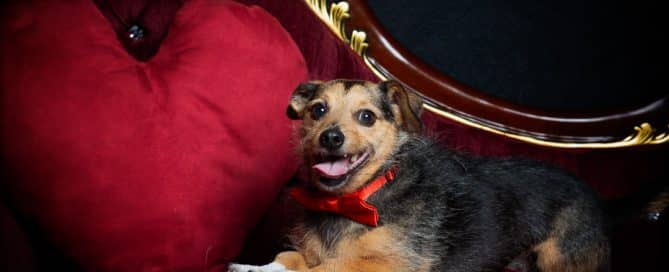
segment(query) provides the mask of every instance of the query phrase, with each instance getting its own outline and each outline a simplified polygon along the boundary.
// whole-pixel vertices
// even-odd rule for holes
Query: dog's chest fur
[[[394,166],[396,162],[399,167],[395,178],[374,194],[367,200],[379,210],[380,226],[375,228],[359,224],[337,215],[317,212],[307,212],[303,221],[296,229],[292,241],[305,256],[309,265],[315,265],[327,258],[339,257],[343,254],[351,254],[358,251],[359,247],[372,247],[371,254],[375,252],[389,256],[402,256],[403,266],[421,266],[437,257],[433,252],[444,248],[439,242],[441,234],[437,233],[449,216],[449,223],[463,225],[465,216],[458,215],[461,205],[470,205],[471,201],[466,200],[462,188],[452,188],[457,194],[446,188],[447,184],[439,182],[446,173],[454,171],[460,175],[464,168],[450,157],[438,156],[430,143],[416,140],[403,145],[383,168],[382,172]],[[425,169],[431,167],[431,162],[441,166],[435,170]],[[429,161],[424,159],[431,156]]]

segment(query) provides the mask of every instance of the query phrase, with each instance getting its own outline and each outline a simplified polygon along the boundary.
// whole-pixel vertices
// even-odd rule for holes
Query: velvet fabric
[[[349,45],[345,44],[334,35],[302,0],[287,0],[283,1],[269,0],[238,0],[247,4],[258,5],[276,17],[277,19],[290,34],[301,51],[307,65],[310,79],[327,80],[340,78],[355,79],[361,79],[373,81],[378,81],[378,79],[357,54],[351,50]]]
[[[172,24],[176,14],[183,4],[184,0],[163,0],[159,1],[137,0],[93,0],[99,10],[107,19],[111,25],[115,33],[118,40],[129,54],[141,61],[147,61],[157,53]],[[134,25],[142,31],[142,37],[136,38],[131,38],[129,34]]]
[[[65,258],[72,260],[73,268],[98,271],[186,271],[219,270],[237,255],[248,232],[255,227],[283,185],[295,172],[296,160],[290,145],[292,125],[284,115],[286,104],[294,87],[306,78],[307,73],[301,53],[277,21],[261,9],[227,1],[195,0],[186,2],[176,13],[164,39],[153,57],[140,61],[127,52],[117,37],[117,32],[92,1],[74,0],[70,1],[19,1],[3,6],[0,18],[0,87],[2,91],[0,124],[3,167],[2,200],[29,235],[46,243]]]

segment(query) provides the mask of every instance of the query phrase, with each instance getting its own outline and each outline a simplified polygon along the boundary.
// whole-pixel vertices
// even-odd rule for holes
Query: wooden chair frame
[[[348,44],[364,61],[380,80],[392,78],[421,94],[425,99],[425,108],[443,117],[459,123],[532,144],[557,148],[577,148],[593,149],[622,148],[645,145],[656,145],[669,143],[669,95],[649,104],[620,111],[581,113],[549,112],[514,104],[492,97],[470,87],[434,69],[410,53],[397,42],[381,25],[366,2],[362,0],[353,0],[334,2],[323,0],[304,0],[311,9],[340,39]]]

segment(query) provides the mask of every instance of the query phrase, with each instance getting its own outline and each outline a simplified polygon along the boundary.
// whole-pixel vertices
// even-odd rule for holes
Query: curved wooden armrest
[[[382,27],[365,1],[357,0],[342,1],[334,3],[324,0],[304,0],[314,12],[340,39],[348,44],[382,80],[392,78],[421,94],[425,99],[425,106],[429,110],[454,121],[518,140],[538,145],[562,148],[616,148],[646,145],[663,144],[669,142],[669,95],[649,104],[634,108],[605,112],[581,113],[549,112],[510,103],[482,93],[431,67],[407,51]]]

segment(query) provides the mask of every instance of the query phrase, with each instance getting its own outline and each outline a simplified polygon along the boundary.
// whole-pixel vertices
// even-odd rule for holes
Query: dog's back
[[[607,270],[608,256],[608,243],[604,230],[603,217],[593,195],[587,186],[560,170],[532,161],[512,159],[471,158],[439,147],[431,140],[415,138],[406,142],[394,158],[399,166],[395,180],[370,198],[370,202],[378,207],[383,221],[398,228],[407,235],[407,243],[420,256],[432,256],[434,271],[498,271],[520,253],[530,249],[535,251],[537,266],[543,271],[598,271]]]

